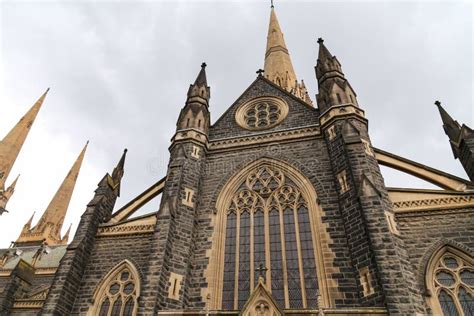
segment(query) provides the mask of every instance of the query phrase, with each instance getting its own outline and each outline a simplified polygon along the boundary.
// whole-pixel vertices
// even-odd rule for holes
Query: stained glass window
[[[265,240],[264,221],[264,217],[263,210],[258,210],[254,215],[254,286],[257,282],[260,274],[258,269],[260,265],[265,265]]]
[[[290,208],[285,208],[284,213],[285,246],[286,260],[288,280],[288,292],[290,303],[290,308],[302,308],[302,298],[299,266],[296,235],[295,228],[295,224],[293,210]]]
[[[128,264],[124,263],[114,270],[109,276],[105,278],[98,293],[96,300],[100,305],[96,307],[96,313],[100,316],[134,316],[137,312],[138,283],[137,274],[131,272],[131,268]]]
[[[284,282],[282,260],[281,236],[280,231],[280,215],[277,209],[271,208],[269,215],[269,223],[270,227],[269,231],[270,235],[270,255],[271,263],[270,267],[271,277],[271,284],[272,294],[277,301],[281,306],[285,306],[284,293]]]
[[[265,102],[261,102],[256,104],[252,107],[247,110],[244,115],[245,121],[248,126],[254,128],[262,128],[266,127],[271,126],[277,123],[281,115],[281,111],[277,103],[269,101]]]
[[[240,237],[239,260],[239,267],[238,290],[238,308],[242,308],[250,294],[250,214],[247,212],[243,212],[240,217]]]
[[[473,297],[474,287],[473,281],[474,273],[474,267],[466,260],[461,257],[447,251],[438,261],[433,272],[433,287],[442,312],[444,316],[474,316],[474,301]]]
[[[223,290],[224,288],[222,305],[224,309],[233,309],[234,301],[235,275],[235,267],[236,237],[236,213],[229,213],[227,221],[226,235],[225,252],[225,260],[226,264],[224,270],[224,282]]]
[[[262,264],[269,270],[264,274],[266,285],[271,291],[272,295],[281,307],[286,309],[317,308],[318,285],[312,229],[307,201],[299,189],[282,171],[275,167],[266,165],[254,170],[248,174],[245,180],[231,199],[227,214],[225,234],[225,258],[223,276],[222,308],[229,310],[242,308],[259,279],[261,273],[259,268]],[[270,265],[266,266],[269,261]]]
[[[310,308],[317,308],[318,291],[318,287],[314,254],[312,240],[311,230],[308,211],[305,205],[301,203],[298,209],[298,221],[299,225],[301,246],[302,258],[307,302],[307,306]]]

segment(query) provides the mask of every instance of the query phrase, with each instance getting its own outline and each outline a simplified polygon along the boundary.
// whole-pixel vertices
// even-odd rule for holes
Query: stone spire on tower
[[[88,144],[87,142],[53,198],[37,224],[32,229],[23,229],[23,230],[16,242],[17,245],[21,244],[26,245],[38,245],[45,241],[49,246],[65,244],[68,242],[65,235],[62,239],[60,235],[63,223],[72,195],[81,166]],[[31,225],[31,219],[28,224]]]
[[[464,124],[462,126],[448,114],[446,110],[442,107],[441,102],[436,101],[435,104],[438,108],[442,120],[445,133],[449,138],[449,141],[455,158],[459,159],[471,181],[474,181],[474,132],[471,128]]]
[[[264,65],[264,69],[265,77],[289,92],[306,102],[312,105],[312,102],[307,92],[304,82],[298,83],[288,50],[285,43],[283,35],[273,5],[272,5],[271,10],[266,49]]]
[[[5,184],[9,174],[17,158],[20,151],[40,109],[49,90],[49,87],[44,93],[24,116],[20,120],[8,134],[0,142],[0,215],[4,212],[9,199],[13,193],[16,182],[16,180],[5,190]]]

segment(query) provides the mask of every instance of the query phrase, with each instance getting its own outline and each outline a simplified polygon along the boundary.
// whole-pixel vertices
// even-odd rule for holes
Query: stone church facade
[[[319,91],[314,106],[303,81],[298,81],[273,7],[271,12],[264,67],[255,80],[213,125],[210,120],[211,103],[204,62],[194,83],[189,87],[185,104],[180,113],[170,147],[170,158],[166,176],[120,209],[113,211],[125,166],[125,151],[111,174],[107,173],[100,181],[82,216],[74,237],[68,245],[68,238],[59,236],[63,220],[85,152],[84,148],[48,208],[35,226],[29,221],[12,247],[0,251],[0,315],[195,315],[199,314],[254,315],[474,315],[474,133],[470,128],[457,122],[437,103],[455,157],[460,160],[470,179],[463,179],[376,148],[371,142],[364,110],[337,60],[319,38],[319,53],[315,68]],[[9,171],[16,157],[44,99],[44,95],[13,130],[16,137],[5,137],[0,146],[0,167],[7,171],[0,191],[4,210],[13,190],[3,188]],[[440,187],[436,190],[385,187],[379,165],[391,167],[428,181]],[[159,209],[154,213],[133,217],[136,211],[159,195],[161,200]]]

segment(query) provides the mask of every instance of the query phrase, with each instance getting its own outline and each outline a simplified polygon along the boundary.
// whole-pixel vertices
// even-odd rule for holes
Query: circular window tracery
[[[260,130],[272,128],[280,123],[288,114],[288,106],[286,102],[279,98],[273,97],[260,97],[249,101],[241,106],[236,113],[236,121],[243,128],[251,130]]]

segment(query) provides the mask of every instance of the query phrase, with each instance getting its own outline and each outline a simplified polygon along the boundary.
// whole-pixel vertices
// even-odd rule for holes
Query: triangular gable
[[[248,130],[243,128],[237,123],[235,118],[238,108],[246,102],[258,97],[276,97],[281,99],[287,103],[289,108],[289,112],[285,119],[279,124],[272,128],[265,129],[265,132],[282,130],[318,124],[319,111],[315,108],[281,88],[262,76],[256,79],[230,107],[221,116],[211,127],[209,134],[210,140],[220,139],[232,137],[247,136],[263,132],[259,130]]]
[[[253,290],[244,306],[243,307],[239,315],[244,316],[254,316],[258,315],[267,316],[280,316],[284,315],[284,311],[280,308],[278,304],[274,299],[269,291],[267,290],[263,277],[260,277],[257,285]]]

